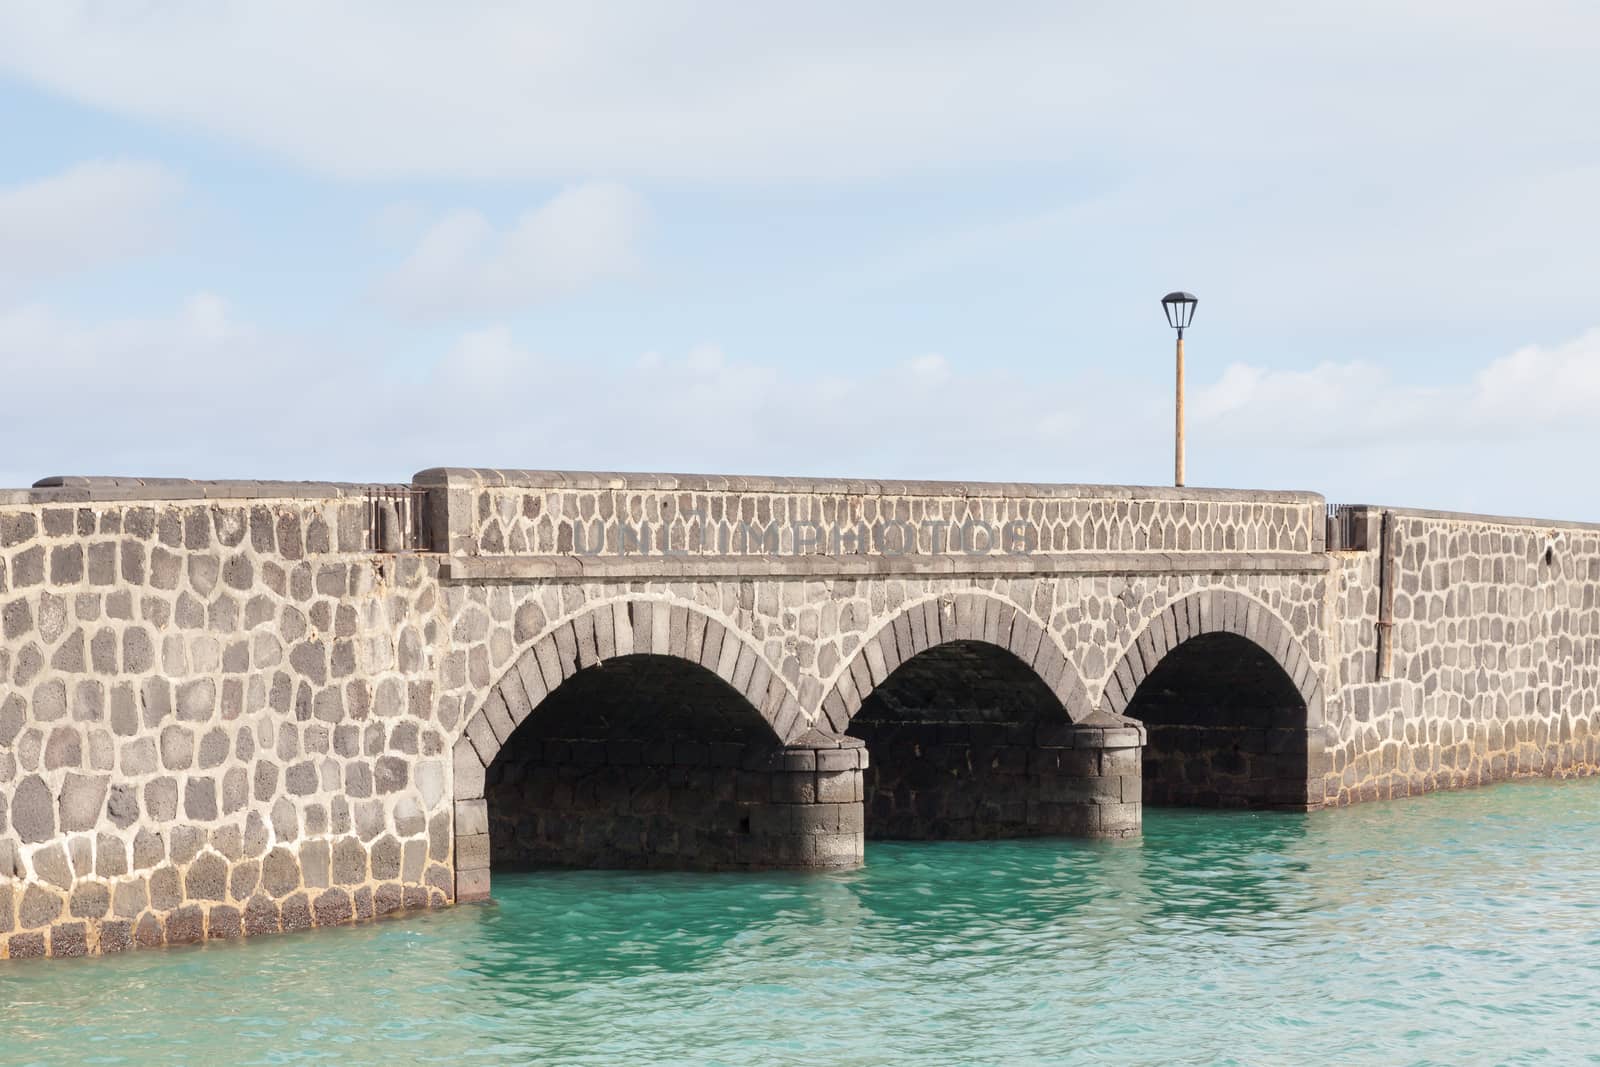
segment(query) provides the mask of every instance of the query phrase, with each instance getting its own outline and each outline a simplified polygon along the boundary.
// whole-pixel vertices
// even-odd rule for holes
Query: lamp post
[[[1162,305],[1170,326],[1176,330],[1175,464],[1174,484],[1178,487],[1185,486],[1185,377],[1183,333],[1190,324],[1198,301],[1194,295],[1180,291],[1174,291],[1162,298]]]

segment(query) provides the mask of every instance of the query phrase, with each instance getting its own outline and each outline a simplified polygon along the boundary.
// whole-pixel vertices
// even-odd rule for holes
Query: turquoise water
[[[1149,811],[1141,842],[869,843],[869,866],[845,875],[698,875],[579,872],[500,877],[496,904],[414,915],[377,924],[101,959],[0,964],[0,1061],[7,1063],[201,1064],[1082,1063],[1576,1063],[1600,1057],[1600,782],[1518,784],[1311,815]]]

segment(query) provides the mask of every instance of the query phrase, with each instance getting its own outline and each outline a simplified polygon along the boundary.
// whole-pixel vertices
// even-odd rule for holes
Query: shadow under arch
[[[1208,590],[1177,600],[1153,617],[1118,662],[1106,687],[1104,707],[1143,724],[1149,733],[1143,760],[1143,798],[1149,804],[1306,810],[1321,806],[1321,778],[1314,743],[1321,733],[1323,699],[1317,667],[1285,623],[1262,603],[1232,590]]]
[[[867,838],[966,839],[1051,835],[1125,836],[1138,828],[1138,803],[1123,804],[1124,777],[1132,777],[1137,792],[1138,756],[1134,730],[1117,723],[1089,723],[1088,701],[1079,678],[1055,642],[1035,620],[1002,599],[981,594],[959,594],[915,602],[875,632],[841,674],[823,704],[830,723],[865,742],[871,758],[862,777]],[[1118,756],[1105,758],[1108,740],[1119,743]]]
[[[557,623],[526,648],[497,680],[465,727],[454,752],[456,899],[480,899],[488,894],[490,868],[546,866],[712,868],[785,865],[763,846],[760,807],[772,798],[771,770],[781,764],[785,734],[804,727],[795,695],[748,638],[690,605],[658,600],[628,600],[599,605]]]
[[[904,662],[947,643],[976,643],[1004,651],[1038,678],[1056,697],[1070,722],[1080,722],[1093,710],[1082,679],[1057,642],[1042,625],[1015,604],[998,596],[975,591],[930,597],[903,607],[894,617],[874,630],[838,675],[824,697],[821,712],[830,726],[840,734],[847,730],[866,697]]]

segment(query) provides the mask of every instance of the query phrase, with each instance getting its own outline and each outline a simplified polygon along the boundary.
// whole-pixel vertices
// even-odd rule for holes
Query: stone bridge
[[[438,469],[401,486],[56,477],[0,496],[0,955],[70,955],[305,928],[489,896],[491,871],[554,865],[833,869],[862,863],[866,839],[1137,835],[1144,803],[1308,810],[1522,776],[1589,774],[1600,760],[1596,699],[1600,689],[1600,526],[1361,507],[1330,510],[1317,494],[1089,486],[930,483]]]

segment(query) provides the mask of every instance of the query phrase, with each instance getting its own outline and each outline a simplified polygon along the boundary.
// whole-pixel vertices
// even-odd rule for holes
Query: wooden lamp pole
[[[1185,378],[1183,334],[1181,328],[1177,334],[1176,349],[1175,456],[1175,468],[1174,483],[1176,487],[1183,487],[1185,483]]]
[[[1187,292],[1175,291],[1164,296],[1162,304],[1170,325],[1177,330],[1176,353],[1175,443],[1174,486],[1183,487],[1186,481],[1185,384],[1184,330],[1192,321],[1197,298]]]

